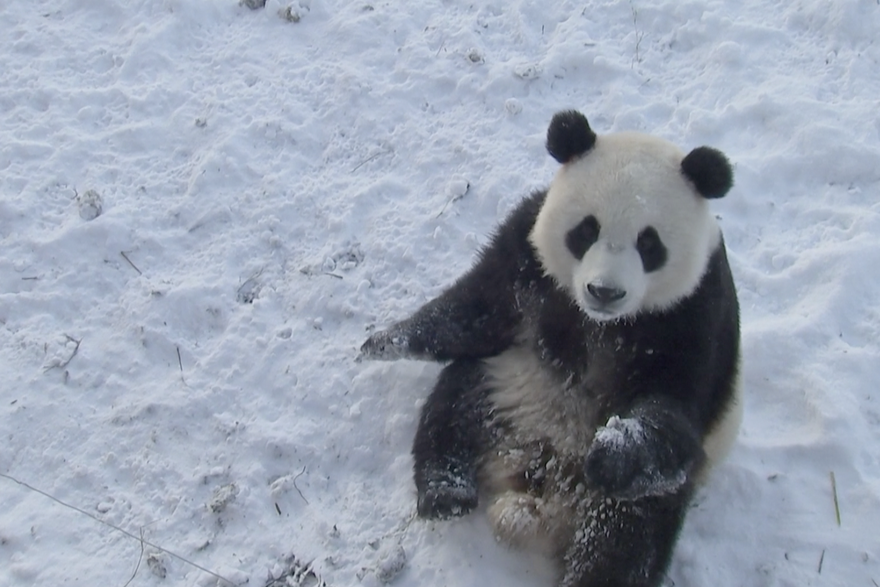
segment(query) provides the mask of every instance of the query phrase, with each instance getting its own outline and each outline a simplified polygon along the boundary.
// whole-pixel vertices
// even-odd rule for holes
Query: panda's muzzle
[[[591,297],[603,305],[611,304],[620,300],[626,296],[626,291],[618,288],[593,283],[589,283],[586,288]]]

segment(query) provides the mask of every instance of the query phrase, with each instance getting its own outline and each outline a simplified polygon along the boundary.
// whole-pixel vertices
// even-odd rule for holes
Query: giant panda
[[[735,438],[741,414],[739,376],[740,340],[738,302],[722,236],[707,201],[727,194],[734,179],[727,157],[711,147],[698,147],[686,155],[669,142],[646,134],[626,132],[597,136],[582,113],[564,110],[553,117],[547,133],[546,150],[562,165],[548,188],[524,199],[500,226],[470,271],[408,318],[370,336],[361,348],[360,358],[433,360],[446,363],[421,411],[413,451],[418,515],[429,520],[465,515],[482,502],[497,538],[512,546],[539,550],[559,561],[561,587],[655,587],[662,581],[689,503],[712,463],[721,459]]]

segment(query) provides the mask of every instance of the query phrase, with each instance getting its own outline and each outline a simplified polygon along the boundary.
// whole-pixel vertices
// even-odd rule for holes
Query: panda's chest
[[[517,343],[501,354],[485,361],[492,392],[491,399],[496,414],[522,443],[539,441],[549,443],[555,450],[574,455],[586,454],[596,430],[622,404],[627,402],[631,393],[633,380],[638,379],[643,363],[639,358],[652,353],[641,340],[636,339],[624,328],[613,325],[602,326],[585,320],[577,309],[557,304],[548,311],[537,313],[541,318],[525,327]]]
[[[638,379],[653,352],[651,341],[639,335],[639,331],[622,324],[602,324],[586,319],[581,312],[571,306],[545,305],[529,338],[537,356],[546,369],[556,374],[579,392],[590,397],[599,409],[611,407],[626,398],[632,379]]]
[[[597,427],[598,405],[594,398],[573,378],[562,377],[558,370],[539,356],[531,345],[522,344],[512,347],[500,355],[485,360],[487,379],[491,389],[490,398],[495,416],[506,430],[506,444],[510,446],[526,446],[536,443],[552,446],[554,451],[572,456],[584,456]]]

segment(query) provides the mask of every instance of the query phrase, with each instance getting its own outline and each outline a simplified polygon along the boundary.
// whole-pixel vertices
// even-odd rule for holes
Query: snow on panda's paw
[[[606,425],[598,429],[585,462],[585,473],[592,486],[609,495],[624,496],[632,494],[636,488],[639,474],[644,468],[647,455],[643,454],[643,432],[638,419],[611,417]]]
[[[665,461],[676,460],[662,457],[664,447],[659,446],[656,438],[649,437],[638,418],[622,418],[614,416],[602,427],[598,429],[585,461],[585,473],[591,485],[607,495],[624,499],[632,499],[653,495],[662,495],[674,492],[687,481],[686,471],[683,466],[672,465]]]

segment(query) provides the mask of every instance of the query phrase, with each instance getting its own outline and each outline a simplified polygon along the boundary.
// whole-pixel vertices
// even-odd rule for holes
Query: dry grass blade
[[[127,582],[122,587],[128,587],[132,582],[135,578],[139,570],[139,568],[143,559],[144,551],[145,549],[143,535],[143,528],[141,528],[139,533],[140,535],[140,554],[135,568],[131,576]]]
[[[65,507],[81,514],[101,524],[119,532],[128,537],[139,541],[142,545],[146,545],[179,560],[192,567],[202,571],[230,585],[236,584],[229,579],[221,575],[185,558],[167,549],[143,539],[142,534],[140,537],[124,529],[105,521],[90,513],[80,508],[67,503],[46,492],[39,489],[8,474],[0,473],[0,476],[43,496]]]

